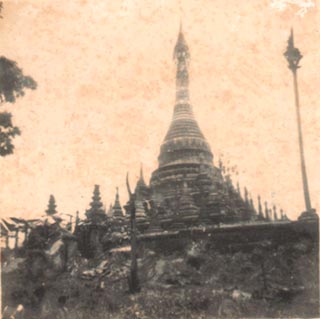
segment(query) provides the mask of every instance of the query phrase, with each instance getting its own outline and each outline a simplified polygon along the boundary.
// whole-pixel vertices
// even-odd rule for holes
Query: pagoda
[[[204,136],[195,118],[189,95],[189,72],[190,52],[181,27],[172,57],[176,64],[176,90],[175,103],[171,123],[160,148],[160,154],[158,158],[158,168],[152,173],[149,186],[144,180],[142,166],[140,172],[140,176],[135,189],[136,198],[135,203],[138,230],[143,231],[155,223],[155,219],[160,221],[162,229],[178,229],[200,225],[217,224],[221,222],[231,223],[244,219],[249,220],[254,211],[249,202],[247,194],[244,200],[232,184],[231,177],[227,175],[221,161],[218,166],[214,166],[214,158],[210,146]],[[150,215],[149,204],[158,212]]]
[[[90,202],[90,207],[86,212],[87,219],[93,222],[94,223],[98,223],[106,221],[107,217],[106,212],[101,201],[100,191],[100,187],[99,185],[95,185],[91,204]]]
[[[112,213],[112,217],[115,218],[122,218],[124,217],[122,209],[120,204],[119,195],[119,190],[117,186],[116,191],[115,202],[113,206],[111,211]]]
[[[159,203],[166,202],[173,208],[178,205],[177,200],[182,194],[184,187],[184,183],[187,183],[187,188],[191,195],[195,197],[201,192],[197,182],[200,172],[200,165],[204,173],[214,184],[222,181],[220,170],[213,166],[213,155],[209,145],[200,129],[198,124],[194,116],[192,107],[189,96],[189,74],[188,69],[190,57],[190,52],[181,28],[178,37],[174,50],[173,57],[177,65],[176,74],[176,96],[174,110],[172,120],[168,131],[161,146],[160,153],[158,159],[159,167],[152,174],[150,185],[153,200]]]

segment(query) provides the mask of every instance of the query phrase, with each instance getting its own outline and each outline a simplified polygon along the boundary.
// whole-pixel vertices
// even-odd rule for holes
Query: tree
[[[25,93],[25,89],[36,89],[37,83],[29,76],[25,76],[22,71],[22,69],[18,67],[17,63],[2,56],[0,58],[0,105],[3,105],[5,103],[14,103],[18,97],[22,97]],[[13,153],[14,147],[12,140],[15,136],[20,135],[20,131],[17,127],[13,126],[11,113],[5,112],[0,112],[0,156],[5,156]],[[0,18],[2,18],[1,13],[4,4],[0,1]]]
[[[20,135],[20,131],[18,127],[13,126],[12,121],[12,114],[7,112],[1,112],[0,115],[0,156],[5,156],[13,153],[14,147],[12,143],[12,137],[13,139],[16,135]]]

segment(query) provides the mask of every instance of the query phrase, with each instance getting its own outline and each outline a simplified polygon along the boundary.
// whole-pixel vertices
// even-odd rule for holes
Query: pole
[[[135,204],[133,199],[131,199],[131,267],[130,271],[131,275],[131,292],[134,293],[138,292],[140,290],[139,283],[138,275],[137,254],[137,243],[136,234],[137,230],[136,227],[135,208]]]
[[[304,153],[303,139],[302,132],[301,120],[300,109],[299,94],[298,87],[297,74],[297,70],[293,70],[294,88],[295,96],[296,114],[298,130],[299,147],[300,153],[301,168],[302,174],[302,178],[303,186],[306,211],[309,212],[312,210],[310,197],[308,183],[306,168]]]
[[[9,235],[7,234],[6,233],[5,238],[6,249],[9,249]]]
[[[18,248],[18,244],[19,234],[19,230],[17,227],[15,234],[15,244],[14,249],[17,250]]]
[[[284,55],[288,62],[288,68],[292,71],[293,75],[294,92],[295,96],[296,116],[297,120],[298,132],[298,139],[300,155],[301,169],[303,188],[305,203],[306,211],[299,218],[311,217],[315,217],[317,216],[314,209],[312,209],[309,191],[305,160],[301,121],[300,108],[299,96],[297,75],[297,71],[300,67],[299,63],[303,56],[301,54],[298,48],[294,47],[294,42],[293,29],[291,29],[291,33],[288,42],[287,49]]]

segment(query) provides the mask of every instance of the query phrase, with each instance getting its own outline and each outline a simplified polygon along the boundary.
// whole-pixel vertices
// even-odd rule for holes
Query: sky
[[[318,3],[314,1],[270,0],[257,1],[221,0],[196,0],[192,1],[146,0],[107,1],[97,0],[42,0],[4,1],[3,17],[0,21],[1,43],[1,55],[17,62],[26,75],[30,75],[39,83],[36,91],[29,91],[13,105],[2,105],[0,109],[5,109],[13,113],[14,124],[20,127],[22,134],[16,138],[14,154],[0,159],[0,215],[33,218],[42,215],[46,208],[50,194],[55,195],[59,212],[73,214],[79,209],[81,217],[90,204],[94,184],[100,185],[103,202],[107,207],[114,201],[115,189],[119,186],[121,204],[126,203],[125,175],[129,172],[132,186],[137,182],[141,162],[147,183],[156,167],[161,143],[169,126],[173,110],[175,94],[175,67],[172,56],[181,18],[191,55],[190,70],[190,94],[195,116],[213,151],[215,165],[221,156],[227,166],[236,166],[239,174],[233,176],[233,180],[248,188],[255,202],[258,194],[271,205],[275,204],[286,212],[289,218],[296,219],[304,209],[292,76],[283,55],[291,27],[295,28],[295,43],[304,56],[298,76],[306,159],[312,205],[320,212],[320,186],[319,169],[320,147],[320,51]]]

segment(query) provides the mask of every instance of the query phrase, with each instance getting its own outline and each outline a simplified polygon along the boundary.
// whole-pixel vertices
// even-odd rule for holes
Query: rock
[[[24,262],[25,262],[25,258],[11,258],[4,264],[2,264],[2,267],[1,272],[5,274],[8,273],[18,270],[20,265]]]
[[[86,279],[90,279],[95,277],[96,273],[95,274],[95,269],[91,269],[89,270],[83,271],[81,275],[81,278]]]
[[[200,254],[201,248],[201,242],[197,243],[193,241],[190,248],[187,251],[187,255],[192,256],[198,256]]]
[[[47,255],[52,256],[53,256],[58,253],[62,246],[63,246],[63,242],[62,239],[58,239],[58,240],[54,242],[48,250],[46,251]]]
[[[155,267],[155,278],[159,278],[162,274],[163,275],[165,269],[166,263],[164,260],[161,259],[157,261]]]
[[[8,306],[4,307],[3,313],[2,314],[2,318],[5,319],[23,319],[24,317],[25,310],[23,305],[20,304],[16,307],[12,307]]]
[[[95,270],[97,274],[101,274],[105,271],[107,270],[109,263],[110,262],[106,259],[104,260],[97,266]]]
[[[252,296],[250,293],[247,293],[243,291],[236,289],[234,291],[233,289],[232,295],[231,295],[234,300],[239,301],[243,301],[250,300]]]

